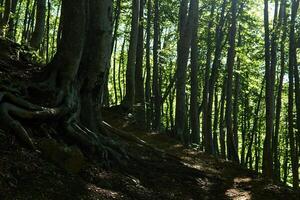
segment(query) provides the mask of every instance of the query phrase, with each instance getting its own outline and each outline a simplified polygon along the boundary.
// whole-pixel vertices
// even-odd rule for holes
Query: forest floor
[[[114,165],[110,168],[104,167],[101,163],[90,160],[86,160],[79,173],[71,173],[51,162],[40,153],[31,151],[19,145],[17,140],[10,131],[0,130],[0,200],[69,200],[99,200],[109,200],[113,199],[120,200],[185,200],[232,199],[243,200],[252,199],[263,200],[284,199],[288,200],[299,199],[300,194],[285,186],[272,183],[262,178],[253,171],[244,169],[230,162],[212,157],[195,149],[187,149],[177,141],[163,134],[148,133],[139,129],[131,119],[130,119],[116,107],[104,109],[103,114],[106,126],[110,127],[111,133],[119,142],[123,144],[129,156],[126,165],[119,166]],[[24,87],[33,71],[37,70],[37,66],[27,62],[26,58],[9,53],[4,55],[0,45],[0,94],[3,84],[18,88],[19,92]],[[29,130],[36,129],[36,124],[29,122],[24,122]],[[40,94],[38,102],[45,102]],[[14,47],[10,50],[15,51]],[[34,130],[29,132],[33,134]]]

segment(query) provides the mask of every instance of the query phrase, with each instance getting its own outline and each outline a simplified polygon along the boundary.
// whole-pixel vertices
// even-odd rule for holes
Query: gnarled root
[[[105,166],[110,167],[111,163],[111,159],[119,164],[126,164],[126,160],[128,157],[125,151],[121,146],[121,145],[110,138],[93,132],[76,122],[77,121],[65,122],[65,128],[66,132],[65,133],[68,138],[72,140],[90,154],[95,155],[102,160]]]
[[[73,113],[74,107],[69,103],[56,108],[47,108],[32,104],[25,100],[10,93],[1,92],[0,95],[0,120],[1,126],[13,131],[21,142],[31,149],[36,150],[37,148],[33,140],[29,135],[27,131],[17,119],[24,120],[34,120],[42,122],[53,120],[62,121],[61,125],[64,131],[63,133],[66,138],[79,146],[88,155],[94,155],[101,159],[106,167],[110,167],[112,159],[119,164],[125,164],[124,161],[128,158],[125,152],[122,148],[119,143],[117,143],[110,138],[93,132],[89,130],[76,121]]]

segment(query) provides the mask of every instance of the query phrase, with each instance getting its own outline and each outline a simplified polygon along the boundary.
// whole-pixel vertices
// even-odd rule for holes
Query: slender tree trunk
[[[203,116],[202,119],[202,132],[204,139],[204,143],[205,151],[208,153],[212,154],[213,152],[212,137],[212,133],[209,131],[212,130],[208,125],[208,114],[209,116],[208,109],[208,97],[209,81],[211,64],[212,46],[212,35],[211,30],[213,25],[213,21],[215,9],[215,3],[213,2],[211,6],[210,17],[207,28],[207,41],[206,46],[207,44],[206,61],[205,69],[204,82],[203,94],[202,109]]]
[[[191,0],[189,9],[189,13],[187,21],[182,34],[179,39],[178,46],[177,69],[176,76],[177,74],[176,95],[176,111],[175,122],[176,132],[177,136],[181,139],[183,143],[186,143],[186,134],[185,132],[186,122],[186,78],[187,64],[189,55],[189,51],[191,43],[192,31],[192,25],[195,17],[195,13],[199,11],[195,9],[196,0]]]
[[[148,0],[147,3],[147,21],[146,34],[147,32],[146,39],[146,73],[145,92],[146,111],[147,127],[147,129],[150,130],[151,126],[151,105],[150,107],[151,99],[151,85],[151,72],[150,53],[150,49],[151,31],[151,24],[152,8],[152,4],[151,0]]]
[[[0,36],[5,34],[5,32],[4,27],[5,29],[8,24],[10,17],[12,2],[12,0],[5,0],[5,7],[4,11],[3,16],[4,17],[0,18]]]
[[[152,129],[155,131],[159,132],[160,131],[161,111],[161,94],[160,90],[159,71],[159,60],[158,56],[159,42],[160,29],[159,20],[159,0],[154,0],[154,32],[153,53],[153,78],[152,89],[153,93],[154,109],[154,120],[152,125]]]
[[[145,113],[145,103],[144,88],[143,67],[144,46],[144,0],[140,0],[140,5],[139,24],[138,43],[137,50],[136,69],[135,80],[136,78],[135,84],[136,96],[135,94],[136,110],[136,120],[138,125],[143,129],[144,129],[146,124]]]
[[[237,59],[237,68],[235,73],[234,74],[234,79],[235,77],[234,84],[234,93],[233,112],[233,132],[235,143],[235,147],[238,151],[239,148],[239,144],[238,146],[239,140],[238,136],[239,124],[238,118],[239,114],[239,105],[240,87],[240,72],[241,62],[239,56]],[[241,36],[242,28],[243,27],[239,26],[238,41],[238,42],[237,46],[240,47],[242,46],[242,40]]]
[[[37,0],[36,19],[34,32],[33,32],[30,44],[30,46],[34,48],[34,49],[38,49],[43,39],[45,27],[46,8],[46,0]]]
[[[124,60],[125,48],[126,40],[124,37],[124,40],[122,44],[120,55],[119,65],[118,70],[118,86],[120,95],[120,99],[122,102],[123,94],[123,90],[122,85],[124,86],[124,84],[122,84],[121,80],[122,75],[121,71],[122,73],[122,69],[124,65]]]
[[[218,91],[216,87],[215,91],[215,95],[214,112],[214,116],[213,133],[213,137],[214,151],[215,149],[214,153],[216,157],[217,156],[219,155],[218,136],[217,130],[218,128],[219,113],[218,98]]]
[[[224,123],[225,125],[224,118],[225,103],[226,93],[226,78],[224,78],[222,89],[221,99],[220,116],[219,130],[220,134],[220,150],[221,156],[224,160],[226,157],[225,142],[225,138]]]
[[[225,13],[227,2],[227,0],[224,0],[222,5],[221,12],[218,25],[216,28],[216,32],[215,41],[216,46],[214,54],[214,58],[212,66],[211,73],[209,81],[208,95],[207,114],[207,132],[206,130],[207,135],[207,139],[204,138],[206,142],[206,146],[209,148],[208,152],[214,153],[212,135],[212,122],[213,102],[214,92],[216,81],[217,83],[218,71],[220,66],[221,60],[221,56],[223,48],[222,44],[224,35],[223,29],[225,22]],[[206,127],[202,127],[203,131]],[[203,134],[204,136],[204,131]]]
[[[266,87],[266,95],[265,99],[266,105],[266,133],[264,141],[263,156],[263,175],[268,178],[272,178],[273,172],[272,146],[273,125],[274,111],[274,83],[273,81],[275,74],[272,68],[270,61],[270,42],[269,23],[268,4],[268,0],[264,0],[264,14],[265,44],[265,65]]]
[[[191,142],[194,143],[199,144],[200,142],[200,133],[198,107],[198,64],[199,66],[198,59],[199,54],[198,49],[198,33],[199,13],[198,15],[199,5],[197,0],[195,7],[196,6],[195,10],[196,10],[194,23],[193,25],[191,45],[191,87],[190,108],[190,113],[191,135]]]
[[[13,16],[15,17],[10,17],[8,24],[9,25],[7,34],[8,38],[13,39],[11,40],[15,40],[14,35],[16,34],[14,34],[16,30],[17,27],[13,26],[15,25],[15,20],[14,18],[18,16]],[[11,9],[11,14],[14,15],[16,14],[16,10],[18,2],[18,0],[12,0]]]
[[[293,118],[294,114],[293,110],[294,96],[294,68],[297,67],[296,64],[296,57],[295,36],[295,21],[298,8],[299,4],[299,0],[293,0],[292,2],[291,19],[290,25],[289,46],[289,70],[288,74],[289,74],[288,102],[288,125],[289,123],[288,131],[290,146],[290,151],[292,167],[293,181],[293,185],[294,189],[299,187],[299,183],[298,178],[299,180],[298,164],[297,159],[298,161],[296,149],[297,150],[295,143],[294,128],[294,123]]]
[[[257,98],[257,105],[255,109],[254,114],[253,124],[250,137],[248,148],[246,156],[246,165],[249,163],[250,168],[252,165],[252,161],[250,164],[250,159],[252,156],[252,148],[254,140],[254,139],[258,139],[257,138],[259,123],[259,114],[261,106],[261,100],[262,102],[264,88],[265,82],[265,77],[264,77],[261,85],[262,85],[259,95]],[[255,145],[257,144],[255,141]]]
[[[135,95],[135,78],[136,68],[135,70],[136,62],[136,56],[137,50],[138,36],[139,18],[140,0],[132,0],[132,17],[131,24],[130,41],[128,53],[127,65],[126,76],[126,94],[123,100],[122,105],[125,109],[132,110],[134,105]]]
[[[226,119],[227,137],[227,141],[228,159],[233,161],[237,163],[239,162],[238,152],[235,143],[238,142],[234,140],[234,137],[232,127],[232,87],[233,71],[235,56],[235,45],[236,27],[237,19],[236,21],[237,9],[237,0],[232,0],[231,5],[231,25],[229,33],[229,45],[227,59],[227,85],[226,106]]]
[[[280,22],[280,28],[282,28],[282,33],[280,47],[280,58],[281,62],[280,64],[281,68],[279,81],[277,93],[276,108],[275,125],[275,129],[273,141],[273,145],[274,165],[274,179],[278,181],[280,181],[280,169],[279,148],[279,144],[278,146],[279,140],[279,136],[280,122],[281,116],[282,100],[283,81],[285,74],[285,54],[286,32],[286,22],[286,0],[282,0],[281,2],[280,15],[280,19],[279,24]]]

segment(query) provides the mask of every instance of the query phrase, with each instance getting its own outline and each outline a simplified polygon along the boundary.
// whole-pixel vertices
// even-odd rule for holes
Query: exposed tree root
[[[67,140],[79,146],[82,150],[89,157],[92,155],[97,157],[102,160],[104,165],[108,167],[111,166],[111,162],[112,160],[120,164],[124,164],[127,157],[125,151],[121,148],[119,143],[114,142],[111,138],[93,132],[84,127],[76,120],[75,103],[70,100],[74,99],[71,94],[64,100],[64,104],[55,108],[47,108],[33,104],[9,92],[0,92],[0,123],[2,127],[12,131],[22,143],[31,149],[38,150],[37,146],[34,141],[34,140],[28,133],[19,120],[27,120],[41,122],[41,123],[54,121],[58,122],[58,126],[61,127],[61,133]]]

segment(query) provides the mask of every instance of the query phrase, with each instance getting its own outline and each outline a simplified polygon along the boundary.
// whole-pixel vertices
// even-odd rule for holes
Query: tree
[[[135,79],[135,87],[136,93],[135,97],[136,107],[136,118],[137,122],[141,127],[145,127],[145,121],[146,123],[145,116],[145,107],[144,88],[143,67],[144,46],[144,0],[141,0],[140,4],[139,25],[138,41],[137,48],[136,68]]]
[[[190,108],[190,113],[191,135],[191,141],[194,143],[199,144],[200,142],[199,122],[198,105],[198,64],[199,66],[198,57],[198,34],[199,12],[199,8],[198,1],[197,1],[194,9],[196,10],[194,24],[193,22],[191,45],[191,87]]]
[[[3,35],[5,32],[5,30],[4,30],[8,24],[10,16],[11,7],[12,3],[12,0],[5,0],[5,6],[4,13],[2,19],[0,16],[0,35]]]
[[[239,142],[234,140],[234,137],[232,127],[232,87],[233,71],[235,55],[235,46],[236,26],[237,4],[237,0],[232,0],[231,3],[231,25],[229,33],[229,45],[227,57],[227,82],[226,109],[226,119],[227,137],[227,141],[228,159],[238,163],[239,162],[238,151],[236,148],[236,144],[234,143]]]
[[[298,167],[297,148],[295,144],[294,127],[294,122],[293,118],[294,114],[293,110],[294,94],[294,69],[296,66],[296,57],[295,36],[295,21],[297,12],[299,5],[299,0],[293,0],[292,2],[291,17],[290,27],[289,40],[289,66],[288,75],[289,79],[288,98],[288,133],[290,145],[290,150],[292,167],[293,181],[293,186],[296,188],[300,187],[299,186],[299,176]]]
[[[37,4],[36,19],[35,28],[31,38],[30,46],[34,48],[34,49],[38,49],[43,39],[45,29],[45,25],[46,7],[46,0],[37,0]]]
[[[158,56],[159,42],[160,29],[159,24],[159,0],[154,0],[154,8],[155,6],[154,13],[154,31],[153,52],[153,80],[152,89],[153,93],[154,109],[154,118],[152,126],[152,129],[156,131],[160,131],[161,108],[161,97],[159,75],[159,60]]]
[[[186,72],[190,46],[191,45],[192,31],[192,26],[195,14],[199,10],[195,10],[196,0],[191,0],[189,10],[188,18],[186,23],[180,22],[180,30],[182,30],[178,43],[178,47],[177,68],[176,74],[177,78],[176,87],[176,104],[175,125],[177,137],[178,135],[184,143],[187,143],[186,132],[185,134],[186,112],[186,104],[185,106],[186,98]],[[183,0],[181,5],[185,6],[184,1]]]
[[[269,25],[268,2],[268,0],[264,0],[264,18],[265,40],[265,66],[266,88],[266,95],[265,99],[266,105],[266,133],[264,142],[263,155],[263,173],[265,177],[272,178],[273,173],[273,169],[272,148],[271,146],[272,142],[273,128],[274,106],[274,81],[275,71],[271,68],[270,57],[270,44]]]
[[[7,127],[12,129],[21,140],[30,147],[36,149],[35,145],[18,119],[37,119],[42,121],[51,119],[56,120],[62,129],[66,137],[89,153],[101,152],[106,151],[104,146],[109,144],[110,139],[100,134],[101,125],[99,122],[101,115],[99,101],[102,90],[104,74],[108,69],[111,51],[107,47],[111,46],[112,19],[111,14],[112,2],[109,0],[93,0],[87,1],[83,0],[75,1],[65,0],[62,2],[63,24],[62,36],[58,50],[52,61],[48,64],[44,73],[48,76],[47,83],[48,87],[52,85],[57,92],[56,102],[53,103],[53,108],[47,108],[34,105],[29,102],[9,94],[6,96],[12,100],[8,103],[5,102],[0,104],[1,120]],[[112,153],[113,149],[106,152]]]
[[[136,62],[136,54],[137,50],[138,36],[139,18],[140,0],[132,0],[132,17],[131,26],[130,39],[130,43],[128,53],[127,69],[126,74],[126,94],[121,105],[125,108],[132,111],[133,107],[135,98],[135,74],[136,68],[135,70]]]

